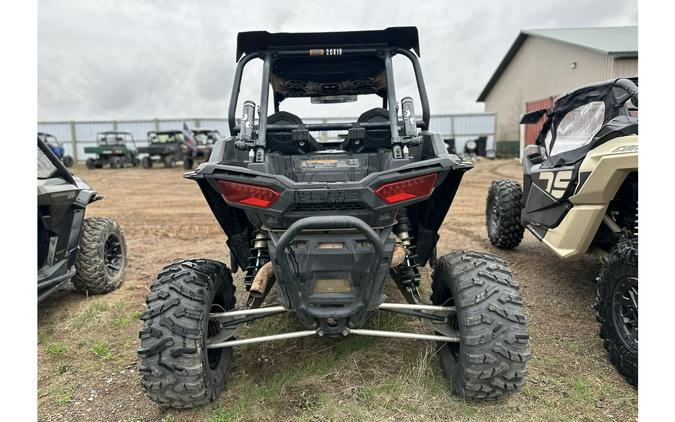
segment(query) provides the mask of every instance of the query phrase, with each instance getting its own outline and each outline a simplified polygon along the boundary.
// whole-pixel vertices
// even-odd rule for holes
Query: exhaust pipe
[[[249,292],[250,296],[255,298],[259,298],[263,297],[267,287],[268,282],[274,274],[271,260],[262,266],[258,271],[255,276],[253,281]]]
[[[405,247],[401,244],[397,243],[394,247],[393,254],[392,252],[391,268],[393,268],[403,263],[404,260],[406,256],[406,252]]]

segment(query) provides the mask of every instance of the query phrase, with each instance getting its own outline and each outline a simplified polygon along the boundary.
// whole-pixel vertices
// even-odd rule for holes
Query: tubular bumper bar
[[[301,231],[307,229],[333,229],[352,228],[356,229],[366,237],[373,246],[378,257],[382,257],[384,252],[383,249],[383,242],[375,231],[361,219],[351,216],[314,216],[301,219],[292,224],[283,234],[279,239],[276,248],[281,251],[284,251],[292,239]]]
[[[444,335],[435,335],[388,331],[365,329],[355,329],[345,328],[341,335],[346,336],[350,334],[369,336],[433,341],[452,342],[460,342],[459,336],[452,333]],[[317,330],[307,330],[243,339],[237,339],[211,343],[206,346],[210,349],[221,348],[303,337],[315,335],[323,336],[325,334],[318,328]],[[288,311],[281,305],[259,308],[245,309],[220,313],[210,313],[209,318],[213,320],[219,320],[224,322],[250,316],[263,315],[272,315]],[[383,310],[399,310],[414,311],[446,316],[457,311],[454,306],[439,306],[420,304],[383,303],[377,308]]]

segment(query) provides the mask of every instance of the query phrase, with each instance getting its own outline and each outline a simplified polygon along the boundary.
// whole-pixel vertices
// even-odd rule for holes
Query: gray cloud
[[[225,117],[232,83],[237,32],[251,30],[286,31],[290,32],[377,29],[400,25],[416,25],[420,30],[421,58],[433,113],[482,111],[482,106],[474,101],[521,28],[623,25],[637,24],[637,2],[633,0],[569,0],[553,2],[530,0],[503,2],[479,0],[473,1],[269,1],[244,2],[159,0],[153,1],[113,0],[40,0],[38,6],[38,108],[40,120],[160,118],[200,116]],[[403,72],[397,76],[398,96],[415,92],[413,78]],[[241,98],[256,98],[260,86],[257,81],[244,88]],[[312,117],[324,111],[306,105],[301,111]]]

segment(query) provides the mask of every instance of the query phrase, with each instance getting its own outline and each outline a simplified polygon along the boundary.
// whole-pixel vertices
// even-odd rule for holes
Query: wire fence
[[[134,139],[135,147],[148,145],[147,135],[148,131],[167,130],[182,130],[184,121],[190,128],[211,128],[219,131],[222,136],[229,136],[229,129],[227,119],[209,118],[188,118],[184,119],[160,119],[111,121],[72,121],[38,122],[38,131],[53,135],[64,145],[65,154],[70,155],[77,161],[83,161],[93,155],[84,153],[84,147],[96,145],[96,134],[105,131],[121,131],[131,133]],[[465,142],[481,137],[486,137],[486,150],[496,149],[494,138],[496,122],[495,113],[472,113],[470,114],[451,114],[431,116],[430,125],[430,131],[441,134],[449,145],[454,145],[456,151],[463,151]],[[307,118],[302,120],[308,124],[353,121],[357,118],[343,118]],[[321,132],[317,135],[320,141],[336,137],[335,133]]]

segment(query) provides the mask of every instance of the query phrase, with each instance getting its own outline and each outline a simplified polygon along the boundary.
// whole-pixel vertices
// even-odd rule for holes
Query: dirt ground
[[[104,296],[84,297],[67,288],[40,303],[38,334],[38,393],[39,421],[81,421],[293,420],[310,421],[335,420],[486,420],[637,420],[637,393],[612,368],[597,334],[598,328],[592,308],[598,263],[590,258],[577,262],[562,262],[526,232],[524,242],[513,251],[496,251],[485,238],[484,211],[488,185],[494,178],[519,178],[519,166],[515,160],[482,161],[467,173],[440,233],[439,255],[460,249],[485,250],[504,257],[520,284],[528,318],[532,355],[526,387],[520,394],[498,403],[464,402],[450,395],[431,343],[350,336],[339,340],[305,338],[238,348],[227,387],[214,405],[183,412],[160,408],[145,396],[139,383],[137,355],[139,319],[149,287],[159,269],[174,260],[191,257],[206,257],[230,263],[224,236],[195,183],[182,178],[182,169],[158,169],[90,170],[78,166],[74,172],[96,188],[106,199],[87,208],[87,216],[112,216],[123,226],[128,248],[129,263],[125,282],[119,290]],[[299,328],[291,318],[280,317],[251,325],[249,335],[260,335]],[[370,327],[405,329],[417,327],[419,322],[400,318],[376,317]],[[428,269],[424,271],[423,288],[428,292],[430,280]],[[235,274],[235,283],[243,281],[242,272]]]

